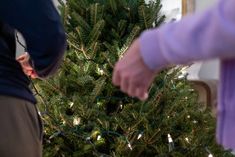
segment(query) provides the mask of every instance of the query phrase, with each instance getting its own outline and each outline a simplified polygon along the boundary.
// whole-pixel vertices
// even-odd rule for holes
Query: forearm
[[[141,36],[141,50],[142,56],[144,60],[148,67],[154,70],[171,64],[184,64],[193,61],[200,60],[204,60],[213,58],[217,58],[226,59],[226,58],[235,57],[235,31],[234,27],[235,23],[235,9],[232,7],[235,6],[235,0],[221,0],[219,4],[216,7],[212,8],[203,14],[198,14],[191,16],[185,18],[179,22],[175,23],[171,23],[163,26],[158,29],[151,30],[144,32]]]
[[[50,74],[54,72],[59,62],[62,58],[65,48],[65,35],[63,27],[60,20],[60,17],[53,5],[51,0],[33,0],[35,1],[27,0],[22,1],[16,0],[9,1],[0,1],[0,20],[8,24],[22,33],[27,45],[27,50],[32,60],[34,68],[40,77],[45,77]]]
[[[54,34],[49,34],[49,36],[45,35],[41,36],[44,37],[41,39],[43,42],[41,46],[40,45],[41,42],[37,43],[40,44],[35,47],[29,47],[28,45],[27,49],[29,53],[31,60],[32,65],[39,77],[46,77],[55,73],[59,66],[61,61],[62,61],[63,57],[66,47],[66,38],[63,29],[61,30],[57,30]],[[37,47],[39,49],[34,49]]]

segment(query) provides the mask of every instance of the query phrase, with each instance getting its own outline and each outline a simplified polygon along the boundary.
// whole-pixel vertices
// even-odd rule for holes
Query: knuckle
[[[122,77],[122,79],[126,80],[127,82],[130,78],[129,74],[125,73],[121,75]]]

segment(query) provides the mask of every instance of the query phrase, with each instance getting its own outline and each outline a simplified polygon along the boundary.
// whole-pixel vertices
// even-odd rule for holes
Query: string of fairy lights
[[[80,134],[77,129],[77,125],[78,127],[80,123],[80,120],[74,119],[74,128],[71,129],[72,132],[77,134],[75,135],[82,140],[87,142],[93,147],[94,151],[94,153],[100,156],[107,157],[112,157],[108,155],[100,153],[96,148],[95,144],[94,143],[91,139],[91,136],[86,137],[88,136],[80,135]],[[127,136],[121,134],[113,131],[111,131],[104,130],[100,132],[100,135],[98,135],[96,140],[98,141],[102,139],[102,136],[107,135],[111,135],[119,137],[121,137],[125,142],[130,151],[134,150],[133,149],[131,142],[128,140]],[[49,113],[48,103],[46,102],[44,98],[37,89],[30,77],[31,82],[32,86],[35,93],[35,96],[38,96],[41,100],[41,101],[44,105],[44,111],[40,111],[39,114],[42,118],[45,116],[49,116],[50,118],[54,118]],[[168,144],[168,151],[171,152],[178,148],[176,146],[175,148],[174,140],[171,135],[172,134],[167,134]],[[57,130],[48,138],[51,139],[52,139],[59,136],[60,135],[66,136],[67,133],[63,131],[59,130]],[[124,97],[126,98],[114,97],[97,97],[97,101],[101,99],[116,99],[121,100],[132,99],[134,98],[130,98]],[[20,41],[17,32],[16,34],[16,40],[18,44],[24,48],[25,52],[27,52],[27,49],[25,45]],[[139,131],[136,140],[140,140],[144,135],[144,131]],[[210,150],[206,147],[200,146],[204,148],[208,155],[208,157],[213,157],[213,156]],[[186,136],[185,141],[188,142],[189,142],[189,140]],[[72,105],[74,104],[72,103],[71,103]]]

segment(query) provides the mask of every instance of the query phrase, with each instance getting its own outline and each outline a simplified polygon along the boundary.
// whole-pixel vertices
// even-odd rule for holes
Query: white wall
[[[179,20],[181,17],[182,7],[181,2],[182,4],[181,0],[161,0],[162,6],[163,4],[162,10],[161,10],[163,15],[166,15],[166,20],[164,21],[168,22],[172,20],[173,18],[177,20]],[[148,2],[153,0],[144,0],[147,2]]]
[[[181,5],[182,7],[181,2],[182,4],[181,0],[162,0],[162,2],[161,2],[163,6],[162,10],[163,9],[165,11],[167,11],[177,8],[181,9]]]
[[[180,0],[162,0],[162,4],[163,6],[162,11],[165,16],[166,14],[166,22],[171,21],[171,19],[181,20],[179,19],[181,19],[182,11],[182,1]]]
[[[209,7],[213,5],[218,1],[216,0],[195,0],[196,8],[195,7],[196,11],[197,12],[201,12],[205,10]]]
[[[198,62],[192,65],[189,69],[189,74],[188,78],[191,80],[218,80],[219,78],[219,68],[220,64],[219,60],[209,60],[211,61],[202,62]],[[195,0],[195,12],[202,12],[206,10],[208,8],[216,4],[217,0]]]

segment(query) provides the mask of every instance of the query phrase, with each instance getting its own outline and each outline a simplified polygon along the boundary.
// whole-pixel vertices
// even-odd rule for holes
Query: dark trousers
[[[41,121],[36,108],[35,105],[27,101],[20,99],[8,96],[4,96],[0,95],[0,157],[42,157],[42,126]]]

